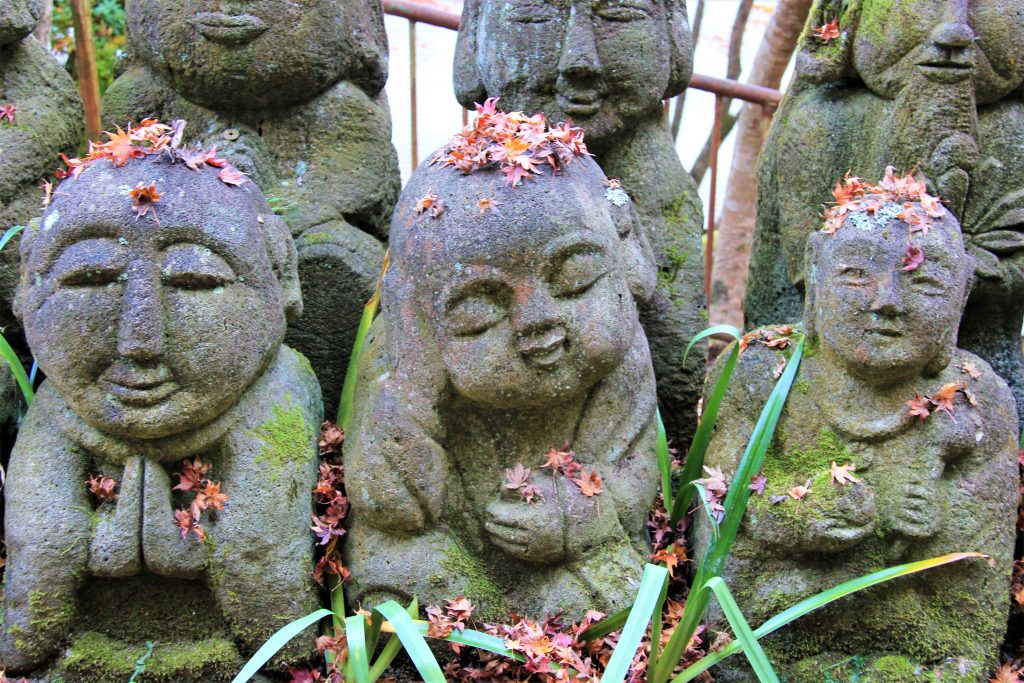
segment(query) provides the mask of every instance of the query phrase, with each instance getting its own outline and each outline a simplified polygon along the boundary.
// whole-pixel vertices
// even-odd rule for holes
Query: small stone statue
[[[973,3],[966,0],[817,0],[811,12],[798,57],[794,82],[775,117],[760,166],[758,216],[746,304],[748,324],[756,326],[796,318],[802,312],[806,274],[803,267],[804,243],[820,222],[820,206],[834,200],[820,180],[843,175],[869,176],[890,163],[905,172],[917,167],[926,175],[932,194],[939,195],[961,223],[967,251],[977,260],[974,282],[959,333],[960,346],[981,356],[1010,384],[1024,416],[1024,366],[1020,342],[1024,305],[1024,233],[1020,228],[1024,207],[1024,146],[1018,142],[1024,137],[1024,0]],[[822,38],[822,27],[837,21],[838,38]]]
[[[725,576],[748,620],[754,625],[815,593],[881,568],[962,550],[988,553],[994,563],[971,560],[892,581],[800,619],[763,641],[768,654],[790,681],[820,683],[837,666],[850,666],[850,657],[863,656],[861,681],[912,681],[917,668],[948,670],[943,680],[983,681],[995,662],[1005,629],[1017,507],[1016,408],[1007,385],[984,360],[957,347],[957,330],[970,287],[973,266],[955,217],[918,186],[918,196],[864,196],[877,210],[832,211],[828,230],[811,234],[806,248],[807,297],[804,321],[808,346],[763,467],[761,478],[734,546]],[[751,335],[721,410],[706,464],[731,477],[787,354],[778,329]],[[718,681],[755,681],[737,657],[714,675]],[[698,547],[706,547],[710,531],[707,521],[700,523]],[[860,183],[852,178],[840,195]]]
[[[257,0],[129,0],[127,7],[129,66],[104,95],[104,113],[111,124],[148,117],[189,120],[184,143],[216,149],[266,191],[275,211],[286,219],[296,242],[305,313],[289,326],[288,343],[309,357],[321,383],[328,416],[335,416],[344,375],[363,305],[374,290],[384,256],[388,222],[400,185],[397,158],[392,146],[390,113],[383,89],[387,76],[387,45],[380,0]]]
[[[503,108],[545,113],[550,122],[570,121],[587,129],[587,145],[606,174],[630,189],[645,234],[655,251],[659,270],[657,289],[650,301],[642,303],[640,316],[651,346],[662,416],[670,434],[685,443],[694,431],[693,415],[703,382],[705,359],[702,352],[692,353],[684,367],[683,350],[694,335],[707,326],[701,248],[703,213],[696,185],[680,164],[664,113],[663,100],[683,92],[691,77],[693,50],[684,0],[628,0],[596,3],[584,0],[556,3],[533,0],[465,0],[455,59],[455,89],[458,100],[467,108],[487,97],[500,97]]]
[[[644,523],[657,491],[655,382],[645,335],[638,321],[637,304],[650,298],[656,275],[653,256],[626,191],[608,183],[582,147],[582,156],[509,187],[502,174],[486,166],[469,174],[425,164],[413,174],[398,203],[391,227],[391,265],[384,279],[381,317],[373,325],[363,361],[357,411],[344,454],[352,509],[344,559],[353,576],[345,596],[353,603],[374,604],[387,596],[433,605],[462,594],[478,605],[484,618],[505,618],[510,608],[524,614],[582,614],[589,608],[611,610],[630,604],[649,546]],[[490,148],[515,154],[521,139]],[[460,164],[466,156],[453,152],[444,163]],[[465,132],[465,148],[483,149]],[[505,168],[515,178],[515,162]]]
[[[118,168],[102,159],[59,186],[46,213],[22,238],[22,274],[15,304],[34,354],[47,377],[27,414],[11,456],[5,491],[6,577],[0,659],[8,674],[44,669],[69,681],[127,681],[149,640],[157,642],[147,662],[146,679],[191,683],[232,680],[248,654],[285,623],[317,607],[311,576],[314,544],[308,530],[317,465],[316,430],[322,416],[320,392],[308,361],[282,343],[287,322],[302,312],[294,250],[288,229],[252,183],[230,186],[207,166],[194,170],[155,154]],[[305,657],[312,643],[306,640],[288,651]]]
[[[79,143],[83,134],[83,116],[82,105],[73,80],[30,34],[39,19],[42,2],[38,0],[5,0],[0,5],[0,149],[3,159],[3,169],[0,173],[0,233],[12,226],[25,225],[41,212],[40,198],[45,194],[39,185],[54,169],[59,152],[71,152]],[[0,326],[6,327],[16,322],[10,308],[18,278],[16,241],[0,253]]]

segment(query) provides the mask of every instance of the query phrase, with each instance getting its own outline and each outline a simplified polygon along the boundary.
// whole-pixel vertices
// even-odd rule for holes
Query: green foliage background
[[[117,60],[123,53],[125,45],[125,23],[124,0],[93,0],[92,14],[99,80],[101,94],[113,80]],[[53,25],[51,33],[51,48],[55,53],[67,57],[66,68],[77,79],[75,56],[71,5],[69,0],[53,0]]]

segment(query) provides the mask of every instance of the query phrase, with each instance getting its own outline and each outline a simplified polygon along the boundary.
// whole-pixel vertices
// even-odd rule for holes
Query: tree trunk
[[[756,171],[757,159],[771,116],[761,105],[748,103],[742,107],[736,127],[736,142],[722,212],[718,221],[709,310],[711,324],[729,324],[743,328],[743,302],[747,281],[752,239],[756,218]],[[779,87],[807,18],[812,0],[780,0],[770,19],[747,82],[773,88]]]
[[[43,0],[42,5],[42,11],[40,15],[40,20],[33,32],[36,39],[48,50],[50,49],[50,41],[52,25],[53,4],[53,0]]]

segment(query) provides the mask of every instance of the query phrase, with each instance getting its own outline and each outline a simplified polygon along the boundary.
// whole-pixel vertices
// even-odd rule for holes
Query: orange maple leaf
[[[814,37],[828,44],[832,40],[838,38],[840,35],[837,18],[831,22],[815,28],[813,32]]]
[[[842,466],[838,466],[835,461],[832,461],[830,471],[831,481],[843,485],[847,485],[851,483],[859,483],[863,481],[852,474],[855,469],[855,465],[851,463],[847,463]]]
[[[250,182],[246,174],[229,165],[225,165],[218,174],[218,178],[223,182],[230,185],[238,186]]]

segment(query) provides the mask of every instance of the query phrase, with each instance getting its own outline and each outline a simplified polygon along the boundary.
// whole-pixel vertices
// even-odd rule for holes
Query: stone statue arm
[[[77,593],[88,566],[90,527],[94,508],[86,483],[88,468],[87,456],[64,437],[58,427],[62,412],[68,408],[44,382],[22,425],[10,460],[5,488],[5,536],[8,557],[5,580],[3,631],[0,635],[0,659],[8,674],[23,673],[39,667],[56,654],[62,640],[68,633],[75,614]]]
[[[316,443],[322,418],[322,400],[312,369],[296,352],[283,345],[274,364],[254,388],[261,394],[236,427],[229,431],[216,456],[214,473],[221,473],[222,491],[230,497],[224,508],[208,526],[209,583],[245,652],[254,652],[271,634],[290,621],[314,611],[318,605],[312,577],[315,540],[309,528],[313,511],[311,489],[316,486],[318,462]],[[293,662],[310,655],[315,634],[307,634],[291,642],[277,657],[278,662]],[[252,590],[260,584],[269,584],[273,590]],[[195,542],[191,539],[172,539],[177,544]]]

